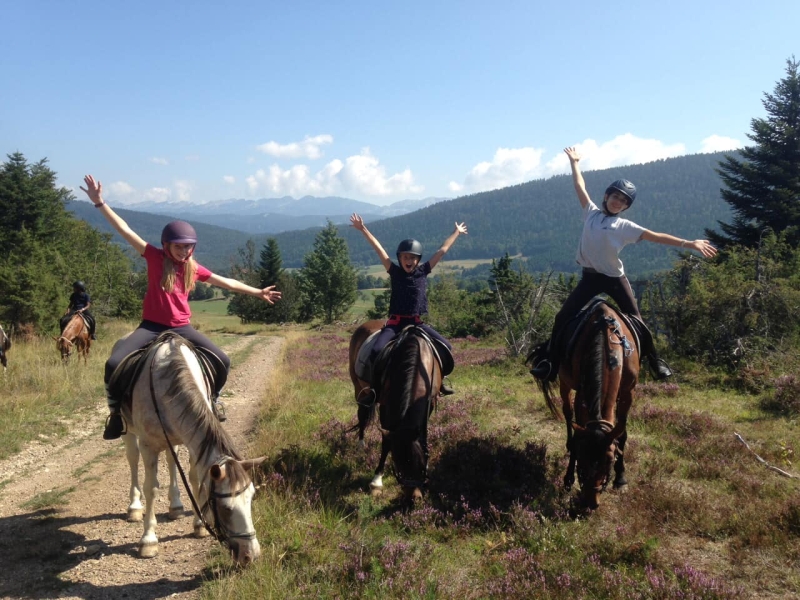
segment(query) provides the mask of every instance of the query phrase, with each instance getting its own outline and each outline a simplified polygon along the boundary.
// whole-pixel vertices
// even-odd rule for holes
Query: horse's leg
[[[370,485],[371,492],[373,496],[377,496],[381,494],[383,490],[382,478],[385,470],[385,465],[391,445],[391,433],[387,431],[382,431],[381,452],[379,462]]]
[[[189,472],[189,480],[193,493],[199,504],[199,496],[200,482],[199,475],[194,465],[191,465]],[[203,538],[208,536],[209,532],[205,527],[202,520],[199,515],[195,514],[193,521],[193,535],[197,538]]]
[[[182,504],[178,479],[178,467],[171,452],[167,452],[166,456],[169,472],[169,482],[168,497],[170,502],[169,507],[168,518],[172,520],[176,520],[182,517],[184,512],[184,505]]]
[[[358,424],[357,426],[359,446],[365,447],[365,431],[372,418],[373,413],[375,409],[374,403],[372,406],[367,406],[359,405],[357,412]]]
[[[145,444],[139,448],[143,462],[145,474],[144,493],[146,504],[143,526],[143,535],[140,541],[139,558],[152,558],[158,554],[158,539],[155,532],[156,524],[155,508],[158,491],[158,452],[154,451]]]
[[[576,463],[575,452],[573,452],[573,428],[572,424],[574,416],[573,401],[569,384],[562,378],[560,381],[560,393],[562,400],[562,410],[566,424],[567,436],[566,447],[569,454],[569,460],[563,483],[565,490],[569,491],[575,483],[575,469]]]
[[[141,501],[142,494],[139,482],[138,470],[139,456],[138,440],[133,434],[124,434],[123,439],[126,452],[126,456],[129,464],[131,481],[130,484],[129,497],[130,503],[127,512],[127,521],[132,522],[141,522],[143,517],[143,507]]]

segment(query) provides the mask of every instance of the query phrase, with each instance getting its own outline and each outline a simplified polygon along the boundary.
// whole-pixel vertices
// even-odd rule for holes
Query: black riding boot
[[[443,396],[451,395],[455,393],[455,392],[452,387],[450,387],[447,383],[446,384],[444,379],[443,378],[440,388],[440,395]]]
[[[652,334],[648,327],[640,320],[633,319],[634,324],[637,325],[637,329],[640,339],[642,354],[647,360],[651,373],[656,380],[663,380],[673,375],[673,372],[666,362],[658,356],[653,339]]]
[[[559,368],[559,364],[554,352],[551,351],[549,340],[532,353],[532,357],[535,363],[530,372],[535,378],[541,381],[551,382],[556,380]]]
[[[119,439],[123,433],[125,433],[124,423],[118,406],[109,406],[110,413],[106,421],[105,429],[103,433],[103,439],[108,440]]]
[[[219,392],[212,399],[212,410],[219,422],[225,422],[227,419],[226,411],[226,407],[224,403],[219,399]]]
[[[668,364],[662,359],[658,357],[658,356],[654,349],[647,357],[651,373],[656,380],[662,380],[674,375]]]

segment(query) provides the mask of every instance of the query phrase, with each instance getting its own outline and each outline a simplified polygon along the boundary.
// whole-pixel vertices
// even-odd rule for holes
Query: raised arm
[[[711,258],[717,254],[717,250],[708,240],[700,239],[692,241],[683,239],[664,233],[654,232],[646,229],[642,234],[641,239],[652,242],[666,245],[692,249],[697,251],[707,258]]]
[[[585,208],[590,201],[590,198],[586,189],[583,177],[579,167],[579,162],[581,157],[574,146],[563,149],[569,158],[573,182],[574,187],[582,208]]]
[[[207,279],[207,283],[219,287],[227,289],[234,292],[241,293],[256,297],[266,301],[271,304],[282,298],[282,293],[276,290],[274,285],[261,289],[250,286],[237,280],[213,274]]]
[[[375,250],[380,260],[386,271],[388,271],[391,265],[391,260],[385,250],[377,239],[369,231],[366,227],[361,216],[355,213],[350,218],[352,226],[363,233],[366,239]]]
[[[141,255],[143,255],[146,247],[146,243],[139,235],[134,232],[122,218],[118,216],[102,198],[102,182],[94,180],[93,176],[88,175],[84,178],[87,188],[81,186],[81,190],[85,192],[89,198],[100,211],[106,219],[117,232]]]
[[[465,223],[460,224],[456,222],[454,231],[445,241],[439,249],[429,260],[431,268],[435,267],[456,240],[460,234],[466,235],[468,232]]]

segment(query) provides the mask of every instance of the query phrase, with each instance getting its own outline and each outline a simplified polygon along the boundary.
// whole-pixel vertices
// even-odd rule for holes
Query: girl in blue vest
[[[548,347],[531,372],[537,379],[553,381],[557,375],[559,366],[554,337],[568,321],[578,313],[583,306],[597,294],[605,294],[612,298],[620,309],[625,313],[633,315],[641,321],[639,309],[619,256],[623,246],[643,240],[666,245],[696,250],[708,259],[716,254],[716,249],[706,240],[686,240],[664,233],[653,232],[619,216],[630,207],[636,198],[636,188],[630,181],[623,179],[612,182],[606,190],[601,209],[590,200],[579,166],[580,155],[574,147],[569,147],[564,150],[570,161],[574,187],[583,210],[584,226],[575,261],[582,267],[582,278],[576,287],[569,295],[556,317]],[[642,354],[647,357],[655,377],[661,379],[671,376],[672,372],[663,360],[659,359],[650,338],[643,341]]]
[[[390,277],[391,291],[389,311],[389,317],[376,339],[371,350],[370,361],[373,365],[381,350],[407,326],[413,324],[420,326],[430,336],[442,342],[447,348],[451,348],[450,343],[429,325],[422,322],[420,317],[428,312],[427,289],[427,277],[460,235],[468,233],[465,223],[455,223],[455,229],[438,250],[428,261],[420,265],[422,246],[419,241],[412,239],[403,240],[398,247],[396,253],[399,264],[393,263],[380,243],[366,227],[361,216],[353,214],[350,219],[353,227],[362,232],[369,243],[375,250],[380,260]],[[443,384],[440,392],[445,395],[452,394],[453,390]]]

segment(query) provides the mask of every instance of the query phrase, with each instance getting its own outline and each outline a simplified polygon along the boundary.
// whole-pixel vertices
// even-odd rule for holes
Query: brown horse
[[[88,328],[82,316],[78,313],[74,313],[72,317],[64,328],[60,337],[54,338],[57,343],[57,348],[60,353],[63,362],[68,362],[73,351],[76,347],[80,358],[82,356],[86,364],[91,344],[91,339]]]
[[[7,352],[11,347],[11,339],[2,328],[2,325],[0,325],[0,365],[1,363],[5,372],[7,365]]]
[[[627,438],[627,416],[633,401],[635,387],[638,381],[640,358],[636,335],[616,310],[604,302],[598,302],[589,308],[579,330],[575,332],[571,355],[563,360],[559,372],[559,384],[563,415],[567,425],[567,447],[570,457],[564,484],[567,490],[574,484],[576,464],[581,491],[579,501],[585,508],[596,509],[599,505],[599,495],[607,486],[613,465],[615,473],[613,488],[618,489],[628,484],[625,478],[624,451]],[[552,413],[560,419],[554,399],[554,385],[536,380]],[[576,393],[573,404],[571,392],[574,388]]]
[[[377,397],[374,402],[368,396],[370,383],[359,378],[355,371],[359,350],[369,336],[382,328],[384,321],[369,321],[360,326],[352,335],[349,348],[349,371],[358,404],[358,424],[350,430],[358,430],[359,439],[363,442],[365,430],[378,406],[382,439],[380,460],[370,486],[374,493],[380,493],[383,487],[382,480],[386,459],[391,450],[398,482],[402,487],[406,498],[413,501],[421,498],[427,475],[428,450],[427,443],[427,430],[428,420],[438,398],[442,379],[442,370],[430,342],[421,329],[414,327],[408,328],[397,336],[390,360],[383,371],[382,382],[376,391]]]

